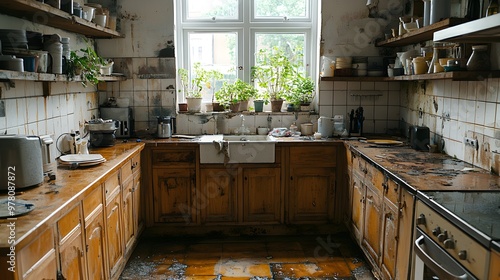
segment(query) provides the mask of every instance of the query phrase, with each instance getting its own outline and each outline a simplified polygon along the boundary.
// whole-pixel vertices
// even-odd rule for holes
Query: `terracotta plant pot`
[[[178,104],[179,108],[179,112],[187,112],[188,110],[188,104],[186,103],[180,103]]]
[[[310,104],[301,104],[300,107],[300,111],[304,111],[307,112],[311,110],[311,108]]]
[[[239,102],[237,103],[231,103],[229,106],[231,112],[239,112],[240,110],[240,104]]]
[[[248,111],[248,100],[244,100],[246,101],[240,101],[239,111]]]
[[[213,111],[216,112],[220,112],[224,111],[224,107],[218,102],[212,102],[213,107]]]
[[[281,109],[283,104],[283,100],[272,100],[271,102],[271,106],[272,112],[281,112]]]

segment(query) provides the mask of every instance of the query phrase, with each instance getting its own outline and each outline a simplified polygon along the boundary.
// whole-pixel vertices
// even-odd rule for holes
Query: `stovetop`
[[[491,192],[487,191],[483,192],[442,191],[426,191],[425,195],[430,203],[439,208],[443,208],[449,212],[443,211],[437,211],[446,216],[455,216],[459,218],[459,227],[474,237],[486,240],[480,240],[485,246],[489,246],[492,240],[500,241],[500,192]]]

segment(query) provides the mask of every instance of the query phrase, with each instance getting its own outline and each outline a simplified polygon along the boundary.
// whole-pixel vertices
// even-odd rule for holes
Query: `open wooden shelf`
[[[47,4],[31,0],[0,0],[0,13],[14,16],[28,20],[32,22],[54,27],[64,30],[81,34],[89,37],[98,38],[123,38],[124,36],[120,33],[114,30],[109,29],[88,21],[82,18],[77,17],[59,9],[53,7]]]
[[[83,80],[79,77],[75,77],[74,79],[68,80],[67,75],[57,74],[43,73],[27,72],[23,72],[4,70],[0,70],[0,81],[24,80],[27,81],[52,82],[80,82]],[[124,76],[100,76],[98,80],[107,82],[120,81],[124,80],[127,78]]]
[[[367,82],[402,81],[435,80],[450,79],[454,81],[481,81],[488,78],[500,78],[500,71],[498,70],[496,71],[483,71],[479,72],[475,71],[461,71],[445,72],[428,74],[414,75],[406,75],[391,77],[322,77],[320,81],[356,81]]]
[[[442,21],[415,30],[404,34],[401,36],[396,37],[381,41],[376,44],[377,47],[397,47],[410,45],[425,42],[433,39],[434,32],[440,30],[466,22],[468,20],[461,18],[449,18]]]

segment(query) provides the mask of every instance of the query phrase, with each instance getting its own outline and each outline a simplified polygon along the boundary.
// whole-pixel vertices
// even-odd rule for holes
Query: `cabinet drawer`
[[[177,166],[180,164],[194,164],[196,159],[196,149],[178,149],[174,150],[152,150],[152,159],[153,165],[173,165]]]
[[[58,236],[58,241],[61,243],[76,227],[80,225],[80,209],[79,204],[71,210],[63,217],[57,222]]]
[[[114,173],[105,181],[104,185],[105,189],[105,194],[106,200],[110,198],[111,195],[115,192],[120,189],[120,182],[119,177],[119,173],[118,171]],[[129,169],[130,167],[130,160],[129,162]]]
[[[369,186],[371,184],[378,192],[380,196],[384,190],[384,183],[385,177],[383,173],[375,167],[369,163],[366,163],[366,167],[365,180]]]
[[[336,156],[337,151],[336,147],[330,146],[313,146],[309,147],[290,147],[290,163],[295,166],[300,165],[306,165],[308,166],[312,164],[315,166],[330,167],[336,166],[337,157]]]
[[[130,179],[132,175],[133,171],[132,164],[132,159],[127,161],[126,161],[124,165],[121,168],[121,182],[124,182]]]
[[[100,206],[102,206],[103,201],[102,200],[102,186],[97,186],[94,191],[86,197],[84,198],[83,203],[83,213],[86,221],[92,213]]]
[[[19,252],[18,261],[19,267],[23,278],[28,276],[27,274],[30,270],[35,269],[35,265],[46,263],[41,261],[49,256],[55,255],[55,250],[54,237],[52,227],[42,233],[35,240],[25,247]],[[34,279],[36,275],[32,275],[30,279]],[[54,275],[57,270],[54,270]]]
[[[385,194],[386,198],[390,201],[395,205],[397,206],[399,201],[400,188],[399,184],[394,181],[389,179],[386,183],[387,188],[386,186]]]
[[[141,163],[141,158],[139,153],[132,158],[131,167],[133,173],[136,173],[140,171]]]

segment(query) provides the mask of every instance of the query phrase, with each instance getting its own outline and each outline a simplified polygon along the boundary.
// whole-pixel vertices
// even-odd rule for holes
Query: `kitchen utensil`
[[[113,66],[114,62],[112,61],[104,65],[101,65],[100,68],[100,74],[103,75],[107,75],[107,76],[111,75],[113,70]]]
[[[491,66],[490,56],[489,55],[487,51],[488,50],[486,45],[475,45],[471,47],[473,51],[468,61],[467,62],[467,70],[470,71],[486,71],[490,70]]]
[[[46,173],[51,173],[55,168],[54,164],[53,163],[50,149],[50,145],[54,143],[54,141],[50,135],[43,135],[45,136],[40,136],[40,137],[42,144],[42,152],[43,172]]]
[[[24,63],[23,59],[19,58],[14,57],[16,56],[10,55],[0,55],[0,69],[9,70],[13,71],[24,72]]]
[[[90,122],[86,124],[86,128],[90,133],[90,142],[91,146],[98,147],[105,147],[114,146],[114,142],[116,137],[115,132],[120,122],[113,120],[109,120],[97,119]]]
[[[318,120],[318,132],[324,137],[332,137],[333,135],[334,119],[332,118],[321,116]]]
[[[450,17],[451,11],[450,6],[451,8],[451,0],[431,0],[430,15],[430,20],[429,24],[433,24]]]
[[[322,56],[321,59],[321,69],[320,76],[323,77],[332,77],[334,74],[335,64],[332,57]]]
[[[386,139],[374,139],[370,140],[366,140],[366,143],[378,145],[391,146],[398,146],[403,145],[403,142],[401,141]]]
[[[96,8],[95,7],[87,6],[89,5],[85,5],[82,7],[83,11],[87,13],[87,15],[85,19],[89,21],[93,21],[92,20],[94,17]]]
[[[322,138],[322,133],[319,132],[315,132],[313,135],[314,139],[319,140]]]
[[[0,190],[11,190],[14,185],[16,190],[41,184],[43,180],[42,142],[38,136],[12,135],[0,135],[0,170],[4,170],[0,174]]]
[[[106,22],[107,20],[106,15],[102,14],[96,14],[94,17],[94,19],[92,21],[98,25],[104,27],[106,26]]]

